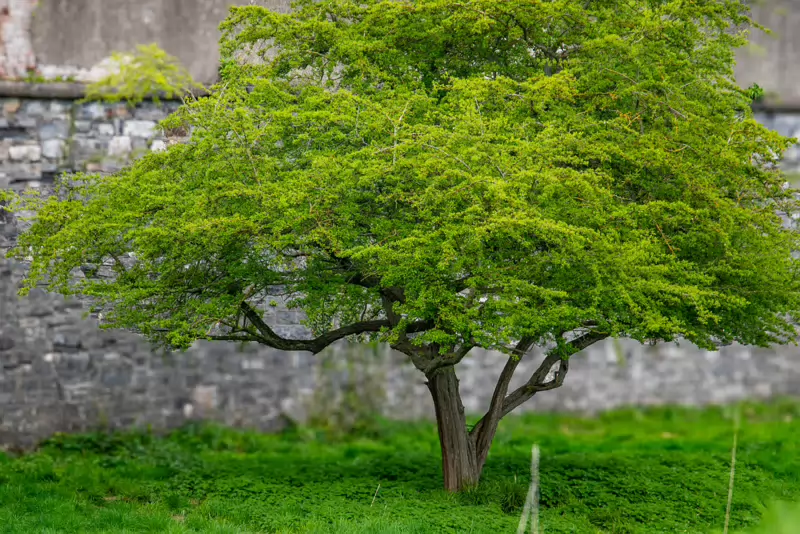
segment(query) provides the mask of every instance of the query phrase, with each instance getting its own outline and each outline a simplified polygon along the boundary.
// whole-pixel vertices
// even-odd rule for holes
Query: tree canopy
[[[58,291],[91,294],[106,310],[107,326],[134,328],[171,347],[185,347],[200,338],[253,340],[276,348],[318,351],[339,338],[354,336],[391,342],[428,375],[457,362],[475,345],[520,355],[535,344],[556,343],[550,364],[602,338],[624,336],[642,341],[686,339],[708,349],[732,341],[761,346],[795,337],[793,320],[800,307],[796,233],[783,227],[778,213],[796,210],[795,190],[786,187],[777,162],[792,142],[754,121],[749,95],[733,81],[734,54],[754,25],[739,0],[434,0],[398,1],[300,0],[291,15],[252,6],[233,8],[223,26],[221,80],[207,96],[187,102],[164,126],[191,128],[191,141],[145,157],[112,177],[78,176],[60,199],[30,200],[38,214],[33,227],[21,237],[16,255],[33,257],[28,288],[47,274]],[[263,300],[278,287],[307,314],[314,339],[290,340],[279,337],[263,320]],[[119,274],[114,280],[70,282],[73,268],[115,257]],[[531,396],[533,389],[509,394],[499,389],[503,415]],[[126,268],[118,258],[133,252],[136,264]]]
[[[640,340],[686,338],[706,348],[718,341],[765,344],[790,331],[784,315],[798,309],[795,235],[781,228],[774,203],[793,199],[774,163],[790,142],[756,123],[748,110],[748,96],[732,82],[733,50],[744,38],[728,29],[748,21],[739,1],[560,1],[299,2],[295,15],[276,14],[259,7],[235,8],[225,24],[223,79],[211,96],[188,104],[169,122],[192,127],[192,142],[147,157],[111,178],[83,177],[88,197],[44,201],[34,228],[20,240],[19,254],[35,250],[30,284],[49,270],[62,291],[73,267],[133,251],[139,263],[111,282],[88,281],[79,289],[109,304],[108,324],[140,329],[174,346],[184,346],[240,315],[242,299],[256,297],[269,287],[283,286],[306,312],[317,334],[360,322],[371,336],[418,328],[414,343],[437,344],[443,352],[464,344],[500,348],[522,338],[553,339],[590,323],[598,331]],[[263,65],[240,65],[234,57],[245,46],[271,41],[279,53]],[[380,288],[403,291],[392,307],[400,321],[384,322]]]

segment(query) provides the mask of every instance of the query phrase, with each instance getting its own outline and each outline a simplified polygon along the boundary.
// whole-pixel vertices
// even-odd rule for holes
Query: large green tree
[[[105,310],[107,326],[133,328],[170,347],[186,347],[196,339],[249,340],[280,349],[318,352],[342,338],[381,340],[402,352],[427,379],[439,427],[445,488],[456,491],[478,482],[500,419],[539,392],[561,386],[572,354],[606,337],[626,336],[643,342],[683,338],[707,349],[733,341],[762,346],[795,338],[794,318],[800,308],[796,234],[782,226],[779,211],[794,212],[796,201],[776,164],[791,142],[753,120],[748,94],[733,81],[734,52],[754,25],[739,0],[438,0],[396,1],[302,0],[288,16],[257,7],[234,8],[223,25],[221,81],[204,97],[187,103],[164,126],[192,128],[190,141],[150,155],[111,177],[82,176],[58,198],[24,201],[39,214],[21,240],[15,254],[34,257],[27,287],[46,277],[55,291],[92,295]],[[476,346],[508,353],[488,410],[475,426],[467,426],[454,367]],[[278,286],[306,313],[314,338],[286,340],[265,324],[264,300]],[[510,392],[511,377],[529,349],[542,344],[553,347],[524,385]],[[115,280],[70,282],[73,268],[112,258],[118,267]],[[133,252],[136,264],[126,267],[120,259]]]

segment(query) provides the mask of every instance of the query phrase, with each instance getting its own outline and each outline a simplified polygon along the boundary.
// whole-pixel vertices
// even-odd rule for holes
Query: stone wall
[[[72,99],[0,98],[0,187],[20,191],[28,188],[39,189],[45,194],[51,193],[55,178],[64,172],[86,171],[91,172],[113,172],[147,151],[164,149],[168,141],[156,124],[179,106],[177,102],[167,102],[160,105],[149,102],[133,108],[123,104],[80,103]],[[0,208],[0,255],[4,256],[6,251],[13,245],[19,224],[15,218]]]
[[[110,172],[118,169],[138,154],[164,148],[166,143],[162,132],[156,128],[156,124],[177,108],[177,103],[169,102],[158,105],[148,103],[132,108],[124,104],[79,103],[72,99],[38,99],[0,98],[0,172],[4,173],[0,186],[9,187],[15,184],[36,187],[35,182],[52,181],[56,174],[66,171]]]
[[[55,432],[151,425],[155,428],[172,428],[196,418],[217,420],[230,425],[276,430],[291,420],[327,419],[346,425],[369,409],[394,418],[431,418],[432,407],[423,377],[402,356],[383,347],[368,347],[342,343],[315,357],[305,353],[287,353],[259,346],[214,342],[196,343],[188,352],[166,354],[154,351],[144,339],[129,332],[101,330],[93,318],[84,318],[85,306],[36,289],[26,299],[15,296],[26,266],[0,259],[0,446],[27,447]],[[563,410],[591,413],[621,406],[675,403],[692,405],[800,394],[800,349],[794,346],[760,349],[731,345],[713,353],[689,345],[661,344],[650,348],[625,339],[598,344],[573,357],[570,373],[562,389],[538,395],[521,410]],[[167,102],[162,108],[148,102],[132,109],[124,105],[82,104],[66,99],[0,98],[0,187],[37,188],[48,194],[58,173],[76,171],[111,172],[148,150],[159,150],[169,142],[156,124],[177,105]],[[475,350],[458,367],[466,410],[477,414],[486,408],[504,359],[500,354]],[[280,334],[300,337],[304,332],[299,313],[280,305],[266,319]],[[800,135],[800,116],[759,112],[758,119],[785,135]],[[13,243],[22,223],[0,208],[0,257]],[[541,360],[541,351],[535,351],[520,365],[514,385],[521,384]],[[792,150],[784,163],[788,171],[800,171],[800,152]]]
[[[22,300],[15,295],[25,266],[0,259],[0,447],[25,449],[56,432],[86,431],[98,428],[147,427],[166,430],[196,419],[215,420],[228,425],[276,431],[292,420],[301,423],[313,420],[352,425],[358,417],[374,410],[392,418],[409,419],[432,418],[433,408],[422,377],[401,355],[386,348],[340,344],[318,355],[284,352],[253,344],[199,342],[184,353],[155,352],[142,337],[125,331],[101,330],[93,319],[83,319],[83,306],[37,289]],[[668,343],[649,347],[625,339],[598,344],[573,357],[570,373],[562,388],[538,395],[519,410],[562,411],[593,413],[617,407],[669,404],[697,405],[800,394],[800,353],[796,347],[757,349],[733,345],[714,353]],[[474,351],[457,367],[466,411],[476,414],[485,410],[505,357],[486,351]],[[539,363],[543,354],[537,350],[523,359],[512,387],[520,385]]]
[[[757,121],[768,128],[773,130],[784,136],[794,138],[800,139],[800,107],[797,111],[791,112],[784,112],[767,107],[756,110],[754,114]],[[800,176],[800,144],[796,144],[788,149],[784,155],[782,166],[784,170],[793,182]],[[798,183],[792,183],[796,188],[799,184]]]

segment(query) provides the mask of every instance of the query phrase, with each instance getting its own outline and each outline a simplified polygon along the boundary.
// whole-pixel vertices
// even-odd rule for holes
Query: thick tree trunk
[[[427,385],[433,398],[441,448],[445,490],[456,492],[478,484],[481,472],[479,464],[475,441],[467,431],[464,409],[459,390],[459,384],[453,366],[440,369],[428,378]]]

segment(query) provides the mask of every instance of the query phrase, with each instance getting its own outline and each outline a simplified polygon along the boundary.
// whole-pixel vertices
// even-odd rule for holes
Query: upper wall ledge
[[[0,97],[36,98],[37,99],[63,99],[76,100],[84,98],[87,93],[87,85],[82,83],[60,82],[35,83],[18,81],[0,80]]]
[[[78,100],[85,98],[87,94],[87,84],[75,82],[45,82],[41,83],[18,81],[4,80],[0,80],[0,98],[10,98],[49,99]],[[171,100],[164,95],[159,95],[160,100]],[[154,96],[150,96],[144,100],[152,100]],[[204,94],[195,92],[198,97]]]
[[[9,98],[54,99],[77,100],[85,98],[87,93],[87,84],[75,82],[45,82],[41,83],[6,80],[0,80],[0,98]],[[782,101],[766,100],[753,104],[753,110],[758,112],[775,113],[800,113],[800,100]],[[159,96],[162,100],[167,98],[163,96]],[[152,96],[146,99],[152,101]]]

